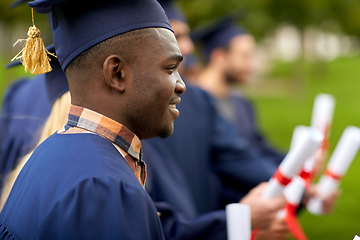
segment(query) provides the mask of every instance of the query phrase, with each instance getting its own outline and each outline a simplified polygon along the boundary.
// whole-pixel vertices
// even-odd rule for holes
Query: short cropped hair
[[[71,78],[75,74],[81,74],[82,72],[95,64],[102,64],[109,55],[114,54],[118,55],[122,58],[128,63],[133,64],[139,56],[139,54],[144,46],[144,41],[154,37],[152,33],[151,28],[144,28],[135,30],[115,36],[97,44],[83,52],[71,61],[65,70],[66,76]]]

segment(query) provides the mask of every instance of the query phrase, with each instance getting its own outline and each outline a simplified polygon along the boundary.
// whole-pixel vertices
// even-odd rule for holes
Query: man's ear
[[[109,87],[116,90],[122,93],[125,89],[125,83],[124,81],[126,76],[125,75],[125,63],[123,59],[120,56],[116,55],[109,55],[105,60],[103,64],[103,71],[104,77],[106,82]]]

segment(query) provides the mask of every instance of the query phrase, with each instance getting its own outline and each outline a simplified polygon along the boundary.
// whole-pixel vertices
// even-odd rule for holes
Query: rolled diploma
[[[320,145],[323,139],[323,134],[313,128],[309,128],[301,135],[301,139],[298,140],[298,144],[291,149],[290,150],[281,163],[278,170],[286,179],[290,179],[299,173],[304,163],[314,152]],[[268,199],[278,197],[282,195],[285,185],[279,182],[274,176],[269,180],[268,187],[264,191],[262,195],[263,199]]]
[[[235,203],[231,204],[226,205],[226,216],[227,232],[228,240],[249,240],[251,236],[251,223],[250,206],[245,204]]]
[[[303,179],[299,176],[295,176],[291,182],[284,190],[284,194],[286,198],[287,202],[295,206],[297,206],[299,205],[305,191],[305,183]]]
[[[307,132],[309,128],[308,126],[301,125],[299,125],[294,128],[291,140],[289,149],[292,149],[299,144],[300,140],[304,137],[301,136]]]
[[[305,184],[304,180],[300,177],[299,176],[295,176],[291,182],[284,189],[284,194],[287,200],[287,202],[295,206],[299,204],[302,198],[302,196],[305,190]],[[290,149],[292,149],[300,143],[298,142],[302,139],[302,135],[307,133],[306,132],[310,129],[309,128],[308,126],[299,125],[294,128],[294,130],[292,136],[290,147]],[[278,218],[284,218],[284,211],[280,210],[278,214]],[[308,164],[310,158],[305,162],[304,168],[307,162]]]
[[[314,104],[312,115],[311,124],[314,128],[325,134],[332,122],[335,103],[335,99],[332,95],[328,94],[318,94],[315,99]],[[294,205],[298,205],[302,198],[302,196],[305,191],[305,187],[306,183],[299,177],[295,177],[293,181],[284,189],[284,194],[288,202]],[[308,127],[307,126],[299,125],[294,130],[290,146],[290,149],[294,147],[297,143]],[[312,156],[305,161],[304,167],[304,171],[311,172],[314,162],[314,157]]]
[[[285,187],[284,191],[284,195],[286,198],[287,202],[293,205],[294,206],[298,206],[300,203],[305,192],[307,184],[306,183],[304,179],[299,175],[294,177],[292,181]],[[303,167],[303,171],[310,172],[314,163],[313,157],[309,157],[305,162]]]
[[[344,131],[327,165],[327,171],[334,175],[340,177],[337,179],[326,174],[322,175],[317,186],[317,190],[319,195],[326,198],[335,190],[337,189],[340,183],[340,178],[345,175],[359,149],[360,145],[360,128],[353,126],[348,126]],[[319,215],[323,213],[322,204],[321,199],[312,197],[307,204],[307,208],[312,214]]]
[[[335,100],[333,96],[328,94],[318,94],[315,99],[314,104],[312,115],[311,123],[312,127],[313,127],[326,135],[329,134],[324,131],[327,131],[332,122],[335,103]],[[298,206],[300,203],[304,193],[307,184],[300,176],[296,176],[284,190],[284,194],[286,198],[288,203],[294,206]],[[290,149],[297,145],[301,136],[309,127],[300,125],[294,129],[290,146]],[[311,172],[314,164],[314,156],[310,156],[306,161],[304,165],[303,170],[309,173]],[[278,218],[283,218],[285,214],[283,210],[281,213],[278,213]]]
[[[323,94],[319,94],[315,97],[314,104],[312,114],[311,122],[311,126],[314,127],[324,134],[326,134],[327,129],[332,123],[334,109],[335,103],[335,99],[332,95],[328,94],[325,94],[321,93]]]
[[[289,184],[285,187],[283,192],[286,199],[288,203],[294,206],[298,206],[302,198],[303,194],[305,191],[305,183],[303,179],[299,176],[295,176]],[[284,219],[286,216],[287,212],[285,208],[282,209],[277,212],[277,218],[280,219]]]

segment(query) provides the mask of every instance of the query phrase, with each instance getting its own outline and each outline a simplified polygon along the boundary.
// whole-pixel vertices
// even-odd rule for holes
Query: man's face
[[[254,57],[255,49],[255,42],[252,36],[247,34],[243,34],[245,35],[240,35],[235,37],[230,41],[229,48],[226,53],[226,68],[225,72],[227,79],[231,82],[236,82],[241,83],[248,82],[251,78],[251,76],[255,70],[255,55]]]
[[[141,139],[151,138],[156,136],[167,137],[171,135],[173,131],[173,121],[178,117],[179,113],[175,106],[180,102],[179,94],[184,93],[186,88],[178,72],[178,67],[182,59],[182,56],[177,44],[174,34],[169,30],[161,28],[153,28],[153,37],[146,38],[139,54],[138,59],[133,66],[133,77],[134,81],[133,88],[134,92],[128,102],[127,107],[127,111],[130,116],[129,122],[132,126],[131,128],[138,136]]]

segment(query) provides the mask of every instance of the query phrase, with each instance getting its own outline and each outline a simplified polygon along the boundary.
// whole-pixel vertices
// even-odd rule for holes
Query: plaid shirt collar
[[[141,142],[139,138],[131,131],[121,124],[105,116],[86,108],[74,105],[70,105],[70,109],[68,117],[67,124],[72,127],[76,127],[81,128],[94,133],[103,137],[109,140],[118,146],[125,151],[131,156],[138,161],[142,161],[141,146]]]

